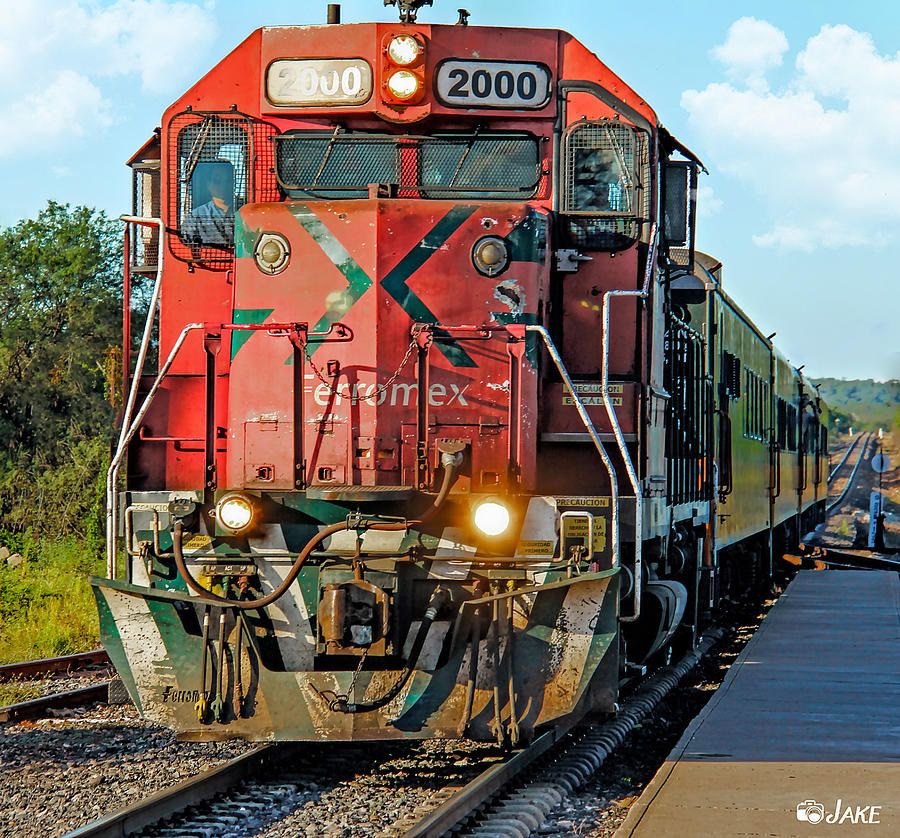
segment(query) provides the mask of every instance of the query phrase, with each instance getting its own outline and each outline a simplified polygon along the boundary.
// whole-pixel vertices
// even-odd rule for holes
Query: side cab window
[[[226,267],[232,260],[234,244],[234,213],[249,200],[253,193],[252,167],[250,163],[253,159],[252,125],[249,119],[240,115],[188,112],[177,116],[170,122],[168,226],[176,234],[169,237],[170,248],[175,258],[212,267]]]
[[[568,126],[563,142],[564,176],[560,208],[572,245],[587,250],[620,250],[631,246],[639,240],[643,222],[647,219],[650,181],[647,133],[628,124],[614,120],[583,120]]]

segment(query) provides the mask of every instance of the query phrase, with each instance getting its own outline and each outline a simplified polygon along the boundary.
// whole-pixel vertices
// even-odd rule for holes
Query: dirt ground
[[[869,528],[868,497],[872,490],[880,489],[885,497],[885,546],[890,549],[900,549],[900,433],[893,432],[884,434],[883,439],[874,441],[854,480],[854,487],[848,495],[847,500],[830,514],[825,527],[817,532],[817,541],[825,542],[836,547],[865,547]],[[852,440],[845,436],[831,440],[831,470],[837,465]],[[880,452],[889,458],[891,468],[879,476],[871,467],[871,457]],[[846,480],[837,480],[830,490],[830,497],[834,498],[844,487]],[[851,459],[857,456],[853,453]]]

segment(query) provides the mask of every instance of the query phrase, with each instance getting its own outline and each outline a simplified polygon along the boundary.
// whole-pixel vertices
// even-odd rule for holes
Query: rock
[[[3,546],[4,547],[0,547],[0,560],[5,560],[11,555],[11,551],[7,547]]]
[[[17,567],[24,562],[24,557],[20,554],[14,553],[6,556],[6,561],[9,566],[13,568]]]

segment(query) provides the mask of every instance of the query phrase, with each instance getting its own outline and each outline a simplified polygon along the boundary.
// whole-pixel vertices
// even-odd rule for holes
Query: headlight
[[[419,90],[420,81],[417,75],[407,70],[398,70],[389,77],[387,82],[387,86],[391,94],[398,99],[409,99],[416,95]]]
[[[275,233],[263,233],[257,242],[254,251],[254,257],[259,270],[271,275],[279,272],[286,267],[290,258],[290,247],[288,241],[282,235]]]
[[[510,513],[506,506],[495,500],[486,500],[476,506],[474,512],[474,523],[481,532],[489,536],[499,536],[508,529],[510,522]]]
[[[509,265],[509,253],[507,245],[504,239],[496,236],[487,236],[476,241],[472,249],[471,256],[473,264],[478,271],[484,275],[491,277],[495,276],[502,272]]]
[[[219,524],[225,528],[234,532],[238,532],[248,527],[252,520],[254,511],[252,503],[242,495],[229,495],[222,498],[216,505],[216,517]]]
[[[405,34],[394,37],[390,42],[388,48],[388,54],[391,61],[398,65],[407,66],[415,62],[421,53],[423,48],[413,36]]]

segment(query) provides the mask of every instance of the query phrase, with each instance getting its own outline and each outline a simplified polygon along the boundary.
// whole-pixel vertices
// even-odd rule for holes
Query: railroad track
[[[861,442],[859,454],[847,479],[845,486],[836,498],[826,506],[826,516],[842,504],[853,485],[857,473],[864,460],[873,434],[868,432],[865,436],[859,435],[829,476],[829,486],[840,470],[848,467],[847,461],[857,442]]]
[[[867,434],[858,433],[854,438],[852,442],[840,460],[831,471],[828,477],[828,483],[830,484],[844,465],[850,455],[859,443],[863,440],[867,443],[871,433],[865,433]]]
[[[633,691],[614,720],[599,724],[594,721],[573,722],[549,729],[529,746],[491,763],[469,783],[441,789],[414,807],[412,813],[370,833],[392,838],[421,838],[444,835],[511,834],[527,835],[536,830],[551,810],[595,772],[605,758],[702,657],[720,635],[705,636],[698,647],[673,666],[663,668]],[[301,784],[293,782],[290,771],[272,770],[272,766],[285,766],[302,745],[267,745],[70,833],[64,838],[109,838],[130,835],[152,836],[205,834],[214,823],[225,825],[241,820],[241,812],[258,808],[272,812],[290,807],[302,795]],[[518,824],[510,833],[511,822]]]
[[[109,656],[105,650],[94,651],[52,658],[35,660],[4,665],[0,665],[0,682],[14,679],[31,678],[62,672],[72,672],[77,670],[101,666],[110,664]]]
[[[0,707],[0,722],[20,721],[45,717],[53,711],[84,706],[99,701],[107,701],[110,679],[103,682],[75,689],[58,692],[37,698]],[[104,650],[16,663],[0,666],[0,681],[25,680],[34,680],[47,676],[62,673],[68,673],[110,665],[109,657]]]

